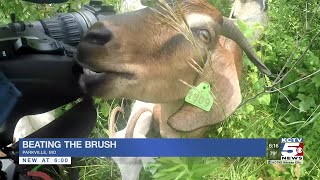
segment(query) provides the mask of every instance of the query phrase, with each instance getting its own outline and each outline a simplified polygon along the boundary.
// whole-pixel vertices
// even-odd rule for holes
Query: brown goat
[[[133,99],[158,104],[154,110],[154,117],[157,122],[162,137],[202,137],[207,127],[222,121],[235,111],[241,101],[241,95],[239,83],[242,69],[242,50],[246,53],[249,59],[265,74],[271,74],[267,67],[261,62],[248,42],[232,21],[226,18],[214,7],[204,0],[190,0],[176,1],[172,4],[168,4],[162,0],[158,0],[158,4],[154,9],[146,8],[140,10],[113,16],[92,26],[79,45],[76,59],[82,66],[98,73],[84,74],[80,79],[80,84],[85,92],[93,96],[101,97],[106,99],[121,98]],[[185,97],[191,86],[196,86],[202,82],[208,82],[211,86],[211,91],[215,99],[214,104],[209,112],[196,107],[184,101]]]

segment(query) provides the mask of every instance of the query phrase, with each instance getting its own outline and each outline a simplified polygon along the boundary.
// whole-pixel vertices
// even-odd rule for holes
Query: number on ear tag
[[[186,96],[185,101],[197,107],[206,111],[210,111],[214,101],[211,92],[210,85],[206,82],[201,82],[197,87],[193,88],[190,89]]]

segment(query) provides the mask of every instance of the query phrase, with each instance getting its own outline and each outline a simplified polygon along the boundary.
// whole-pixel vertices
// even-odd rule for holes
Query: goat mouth
[[[134,78],[134,74],[129,72],[123,72],[110,70],[102,71],[98,72],[100,71],[95,71],[88,69],[84,68],[83,72],[85,73],[81,76],[89,78],[98,79],[102,76],[107,76],[120,77],[126,79],[132,79]]]
[[[105,86],[110,86],[114,80],[118,79],[130,81],[134,80],[136,77],[136,75],[132,70],[128,69],[120,68],[122,67],[120,64],[116,66],[111,66],[113,65],[108,66],[108,68],[105,67],[93,66],[78,60],[78,52],[74,57],[74,59],[77,63],[79,65],[83,68],[83,73],[81,74],[78,82],[83,92],[90,95],[91,94],[95,94],[95,92],[99,89],[104,89]]]
[[[133,73],[123,72],[114,71],[110,71],[96,72],[89,69],[84,68],[83,72],[85,72],[80,76],[79,83],[79,84],[81,88],[84,93],[91,94],[97,89],[101,88],[106,85],[110,83],[115,79],[119,78],[127,80],[133,80],[135,77]]]
[[[112,76],[117,76],[128,79],[133,79],[134,75],[135,74],[127,70],[124,71],[120,69],[120,66],[116,68],[114,67],[105,68],[93,67],[92,66],[87,64],[80,61],[79,62],[78,52],[77,50],[77,54],[74,57],[75,62],[83,68],[83,72],[82,76],[89,78],[98,78],[104,74],[108,74]]]

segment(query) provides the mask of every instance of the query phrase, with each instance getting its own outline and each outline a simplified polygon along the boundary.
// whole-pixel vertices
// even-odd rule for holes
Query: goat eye
[[[211,40],[210,33],[206,30],[200,30],[198,31],[200,39],[206,43],[209,43]]]

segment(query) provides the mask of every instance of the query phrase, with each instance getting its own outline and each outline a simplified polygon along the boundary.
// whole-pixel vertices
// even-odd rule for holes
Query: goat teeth
[[[91,69],[85,69],[83,70],[85,74],[90,75],[94,75],[99,74],[95,72],[90,70]]]

